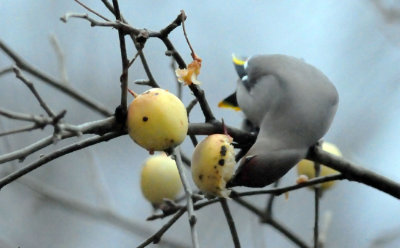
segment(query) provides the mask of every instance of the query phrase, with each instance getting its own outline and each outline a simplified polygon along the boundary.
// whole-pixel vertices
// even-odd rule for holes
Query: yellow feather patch
[[[232,105],[231,103],[225,101],[221,101],[220,103],[219,101],[218,107],[223,108],[228,108],[232,109],[236,111],[240,111],[241,110],[240,107]]]
[[[232,54],[232,61],[233,61],[235,65],[244,65],[246,62],[246,60],[243,60],[239,58],[234,54]]]

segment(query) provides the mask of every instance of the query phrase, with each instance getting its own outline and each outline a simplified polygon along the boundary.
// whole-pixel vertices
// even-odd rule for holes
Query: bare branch
[[[11,135],[13,134],[25,132],[30,131],[41,128],[39,127],[35,124],[31,125],[29,125],[24,127],[18,128],[11,130],[3,132],[0,133],[0,137],[3,136]]]
[[[9,67],[7,67],[0,70],[0,76],[5,75],[5,74],[13,72],[13,68],[15,67],[11,66]]]
[[[273,209],[273,204],[275,199],[275,195],[271,194],[268,199],[266,208],[265,209],[264,214],[265,218],[270,218],[272,217]],[[274,184],[273,188],[277,188],[279,185],[280,180],[277,180]]]
[[[151,32],[151,33],[146,30],[142,29],[137,29],[123,22],[116,20],[118,21],[107,21],[101,22],[94,19],[88,16],[88,14],[74,13],[67,13],[59,19],[65,23],[67,23],[70,18],[73,18],[84,19],[88,21],[92,27],[98,26],[101,27],[111,27],[121,31],[125,34],[130,34],[139,35],[141,34],[147,37],[155,37],[159,34],[155,32]]]
[[[314,203],[315,201],[314,208],[314,248],[319,248],[319,201],[321,193],[321,190],[320,185],[316,185],[315,187],[314,185]],[[314,163],[315,177],[319,177],[320,176],[321,166],[319,163],[315,162]],[[320,143],[319,142],[318,147],[321,147]]]
[[[194,135],[208,135],[216,133],[219,133],[223,134],[224,132],[223,127],[221,122],[217,121],[216,121],[212,123],[190,123],[189,127],[188,132],[189,135],[193,134]],[[227,126],[226,125],[229,135],[233,137],[235,142],[241,143],[245,143],[254,142],[256,137],[255,135],[239,129]]]
[[[43,148],[48,146],[53,143],[53,136],[49,136],[42,139],[30,145],[23,148],[6,154],[0,155],[0,164],[9,161],[17,159],[23,160],[29,155]],[[109,118],[102,120],[95,121],[82,124],[76,127],[76,131],[82,134],[95,134],[102,135],[111,131],[115,129],[115,117],[109,117]],[[69,138],[75,136],[76,133],[66,132],[61,132],[61,139]]]
[[[141,244],[136,248],[142,248],[152,243],[158,243],[160,240],[162,236],[178,219],[185,213],[186,209],[182,208],[157,232]]]
[[[89,165],[90,173],[88,173],[89,180],[93,183],[92,184],[96,190],[96,195],[100,201],[101,204],[112,210],[116,209],[115,208],[115,205],[111,194],[109,190],[108,184],[105,179],[104,176],[103,172],[99,164],[92,148],[88,148]]]
[[[30,164],[23,168],[16,171],[5,177],[0,180],[0,189],[6,185],[14,181],[20,177],[30,172],[51,161],[57,158],[78,150],[82,149],[95,144],[106,141],[119,136],[124,133],[118,132],[110,132],[102,136],[98,136],[92,137],[87,139],[67,146],[42,157],[36,161]]]
[[[127,100],[128,78],[128,71],[130,64],[130,63],[127,57],[126,45],[124,32],[120,29],[118,29],[119,40],[122,65],[122,73],[120,77],[121,87],[121,104],[120,104],[123,115],[127,113]],[[120,11],[119,8],[118,0],[112,0],[116,18],[121,24],[122,22]]]
[[[139,85],[146,85],[151,87],[151,83],[150,80],[142,79],[138,79],[136,80],[132,83]]]
[[[232,216],[226,199],[224,198],[219,198],[225,216],[227,220],[228,224],[232,237],[234,245],[235,248],[239,248],[241,247],[237,231],[236,230],[235,224]]]
[[[72,197],[62,191],[58,190],[53,187],[49,187],[37,181],[30,178],[24,178],[22,180],[17,181],[29,188],[41,197],[50,202],[66,209],[75,211],[91,218],[109,223],[123,229],[136,235],[147,236],[154,232],[152,229],[146,228],[144,224],[127,216],[123,216],[116,212],[108,208],[98,206],[94,206],[78,199]],[[165,239],[161,243],[171,245],[174,247],[185,247],[174,241]]]
[[[229,198],[236,199],[246,196],[265,194],[272,194],[279,195],[291,191],[310,186],[328,181],[345,179],[342,175],[338,175],[333,175],[322,177],[314,178],[308,181],[303,183],[290,186],[273,189],[265,190],[259,190],[253,191],[243,192],[237,193],[239,192],[232,191]],[[163,218],[172,214],[182,208],[186,208],[186,206],[179,206],[173,211],[169,212],[151,216],[148,220],[154,220],[159,218]],[[218,198],[213,199],[203,202],[194,204],[194,210],[202,209],[201,208],[214,203],[219,202]],[[261,217],[265,216],[263,212],[259,210]]]
[[[76,2],[84,8],[90,12],[96,15],[106,21],[109,21],[109,19],[108,19],[97,12],[90,8],[89,7],[78,0],[73,0]]]
[[[341,180],[346,179],[344,175],[340,174],[335,174],[337,175],[332,175],[321,177],[314,178],[309,180],[306,182],[289,186],[278,188],[263,190],[257,190],[245,192],[237,193],[233,190],[230,196],[231,198],[247,196],[265,194],[269,194],[280,195],[284,193],[302,188],[314,185],[325,182],[336,180]]]
[[[44,126],[52,123],[53,120],[50,118],[44,116],[40,116],[29,114],[20,113],[12,111],[6,109],[0,108],[0,115],[2,115],[8,118],[13,119],[24,121],[34,122],[35,123],[40,126]]]
[[[50,117],[55,117],[55,115],[53,112],[47,105],[41,97],[34,86],[32,82],[25,78],[21,72],[18,67],[14,67],[13,70],[16,75],[16,77],[22,81],[30,90],[38,101],[40,105]]]
[[[297,245],[302,248],[309,248],[309,246],[303,241],[293,233],[290,231],[282,224],[276,220],[274,219],[270,219],[268,222],[268,224],[272,226],[280,232]]]
[[[157,83],[153,76],[148,64],[145,56],[143,52],[143,47],[144,43],[139,44],[139,42],[137,42],[135,37],[132,33],[131,36],[130,34],[131,38],[139,54],[144,70],[148,78],[148,85],[151,87],[155,88],[159,88],[160,87]]]
[[[137,52],[133,58],[132,58],[130,62],[129,60],[128,68],[132,66],[132,65],[135,61],[139,55],[141,51],[142,50],[138,51]]]
[[[191,51],[191,55],[194,60],[197,57],[195,52],[194,51],[194,50],[189,40],[186,30],[184,22],[186,19],[187,18],[185,13],[184,10],[181,10],[181,16],[182,20],[181,21],[182,27],[184,34],[184,36],[189,47]]]
[[[52,45],[54,49],[58,59],[58,65],[60,73],[60,78],[63,83],[67,85],[69,85],[68,81],[68,77],[66,69],[65,56],[63,51],[60,45],[60,43],[56,36],[53,34],[51,34],[49,38],[50,38],[50,42]]]
[[[233,198],[233,200],[247,209],[253,213],[260,217],[263,222],[263,223],[271,225],[273,227],[284,235],[290,240],[298,246],[302,248],[309,248],[309,246],[299,237],[292,232],[287,228],[273,218],[265,218],[265,214],[262,211],[252,204],[245,200],[240,198]]]
[[[187,209],[190,227],[191,228],[191,232],[192,242],[193,248],[198,248],[199,246],[198,237],[196,229],[196,225],[197,219],[194,213],[193,201],[192,196],[192,191],[190,187],[189,181],[187,179],[183,169],[183,165],[179,149],[179,147],[178,147],[174,149],[174,154],[177,166],[180,176],[184,189],[186,195],[187,205]]]
[[[311,160],[328,166],[342,173],[345,177],[347,179],[351,181],[356,181],[367,185],[382,191],[396,198],[400,199],[400,184],[392,180],[387,178],[367,169],[357,165],[351,163],[337,156],[331,154],[317,147],[314,147],[310,149],[308,154],[306,158]]]
[[[147,39],[152,37],[156,37],[162,40],[166,47],[169,55],[173,56],[176,61],[181,69],[186,68],[186,64],[182,58],[176,50],[171,42],[167,37],[170,32],[175,28],[181,24],[182,20],[182,13],[169,25],[164,29],[159,32],[150,31],[145,29],[138,29],[134,28],[128,24],[122,19],[120,21],[112,22],[99,22],[91,18],[86,14],[79,14],[67,13],[60,19],[65,22],[72,17],[76,18],[80,18],[88,20],[91,24],[91,26],[104,26],[113,27],[118,29],[119,33],[126,34],[130,34],[134,40],[134,36],[139,36]],[[212,122],[216,120],[207,101],[205,97],[204,91],[197,85],[192,84],[188,86],[199,101],[202,110],[205,117],[205,122]],[[150,69],[147,73],[146,66],[147,64],[141,55],[142,61],[150,82],[155,82],[150,73],[149,75]],[[108,6],[107,1],[103,1],[110,10],[115,14],[115,10],[112,6]],[[137,46],[135,47],[139,50]]]
[[[13,51],[0,39],[0,49],[4,51],[16,64],[19,68],[23,70],[45,82],[80,102],[93,110],[105,116],[111,116],[112,114],[107,108],[98,103],[76,90],[49,76],[30,65],[26,62]]]

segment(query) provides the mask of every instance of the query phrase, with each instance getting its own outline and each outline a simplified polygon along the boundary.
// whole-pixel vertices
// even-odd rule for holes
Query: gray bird
[[[289,171],[295,164],[305,157],[309,148],[316,143],[327,131],[337,110],[338,96],[336,89],[330,81],[321,71],[299,59],[284,55],[258,55],[250,58],[245,62],[235,57],[233,59],[240,78],[238,82],[236,93],[221,102],[219,106],[236,105],[243,111],[246,117],[255,127],[259,127],[259,132],[256,141],[241,161],[233,179],[228,183],[229,187],[236,186],[263,187],[276,181]]]

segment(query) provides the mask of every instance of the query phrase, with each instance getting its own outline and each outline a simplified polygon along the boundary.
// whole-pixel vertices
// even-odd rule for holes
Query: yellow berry
[[[188,126],[188,121],[186,109],[181,100],[171,93],[166,90],[158,88],[153,88],[139,95],[133,100],[128,109],[127,126],[130,137],[138,144],[151,152],[165,150],[176,146],[183,142],[187,134]]]
[[[192,177],[195,183],[200,190],[207,194],[215,196],[225,197],[225,198],[229,197],[230,190],[226,189],[226,183],[232,178],[235,165],[235,153],[234,148],[231,144],[233,139],[229,135],[219,134],[214,134],[209,136],[197,145],[193,153],[191,165]]]
[[[315,177],[315,175],[314,162],[304,159],[298,163],[297,167],[298,175],[304,175],[311,179]],[[337,156],[342,156],[342,155],[340,151],[335,145],[327,142],[323,142],[322,147],[323,150]],[[320,170],[320,176],[326,176],[336,174],[340,173],[331,168],[324,165],[321,165]],[[321,184],[321,188],[324,189],[328,189],[334,185],[335,181],[330,181]]]
[[[144,163],[141,174],[141,189],[144,196],[148,201],[155,205],[157,205],[163,202],[163,199],[169,199],[174,200],[180,192],[182,188],[180,177],[175,161],[169,157],[164,154],[152,156]]]

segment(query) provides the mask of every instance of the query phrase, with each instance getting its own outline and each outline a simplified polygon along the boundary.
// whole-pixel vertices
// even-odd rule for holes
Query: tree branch
[[[159,242],[162,236],[178,219],[185,213],[186,209],[182,208],[158,231],[137,247],[138,248],[142,248],[152,243],[156,243],[155,244]]]
[[[16,67],[13,67],[13,70],[17,78],[21,80],[29,89],[35,97],[41,106],[49,116],[50,117],[55,117],[55,115],[53,112],[47,105],[41,97],[34,86],[32,82],[25,78],[18,67],[14,66]]]
[[[377,189],[386,193],[400,200],[400,184],[393,181],[387,178],[367,169],[357,165],[351,163],[337,156],[331,154],[317,147],[312,147],[309,152],[306,158],[311,160],[328,166],[342,173],[345,178],[351,181],[356,181],[367,185]]]
[[[227,220],[228,224],[232,237],[232,238],[234,245],[235,248],[239,248],[241,247],[240,242],[233,218],[228,205],[227,202],[226,198],[219,198],[224,214]]]
[[[252,204],[240,198],[233,198],[233,200],[244,207],[258,216],[259,216],[263,223],[271,225],[273,227],[284,235],[290,240],[297,245],[302,248],[309,248],[309,246],[299,237],[293,233],[287,228],[281,224],[272,217],[271,216],[266,218],[265,219],[265,215],[262,211]]]
[[[53,160],[57,158],[78,150],[85,148],[92,145],[112,139],[119,136],[123,134],[122,132],[110,132],[102,136],[98,136],[92,137],[87,139],[67,146],[42,157],[36,161],[30,164],[25,167],[14,172],[5,177],[0,180],[0,189],[24,175],[32,171]]]
[[[174,154],[177,166],[180,176],[184,189],[186,196],[187,204],[187,208],[189,223],[190,224],[192,241],[193,248],[198,248],[199,246],[198,237],[197,233],[196,226],[197,219],[194,213],[193,201],[192,196],[192,191],[190,187],[189,181],[188,181],[184,172],[182,159],[180,154],[179,147],[178,147],[174,149]]]
[[[146,227],[143,223],[138,223],[137,221],[126,216],[123,216],[111,209],[92,205],[68,195],[62,191],[58,190],[53,187],[49,187],[32,179],[24,178],[25,179],[18,181],[46,200],[63,208],[75,211],[91,218],[109,223],[134,234],[142,236],[147,236],[154,231]],[[171,240],[165,240],[161,243],[172,245],[174,247],[185,247],[180,244]]]
[[[82,124],[76,127],[75,133],[73,132],[60,132],[60,138],[62,139],[69,138],[75,136],[77,131],[83,134],[95,134],[102,135],[111,131],[116,130],[115,125],[116,125],[114,116],[109,118],[102,120],[95,121]],[[15,151],[1,155],[0,156],[0,164],[13,160],[18,159],[22,161],[29,155],[43,148],[48,146],[53,143],[53,136],[49,136],[42,139],[30,145]],[[120,135],[125,134],[124,132]]]
[[[35,124],[31,124],[33,125],[24,126],[26,127],[16,128],[8,131],[2,132],[0,133],[0,137],[3,136],[4,136],[20,133],[30,131],[41,128]]]
[[[122,73],[120,77],[121,87],[121,109],[124,115],[127,113],[127,95],[128,81],[128,77],[129,61],[127,57],[126,45],[125,40],[125,36],[124,32],[120,29],[118,29],[119,40],[122,65]],[[112,0],[115,13],[116,20],[122,23],[121,15],[120,12],[119,7],[118,0]]]
[[[13,51],[0,39],[0,49],[4,51],[16,64],[19,68],[23,70],[45,82],[64,93],[70,96],[93,110],[105,116],[111,116],[112,114],[107,108],[98,103],[76,90],[49,76],[30,65],[26,62]]]

